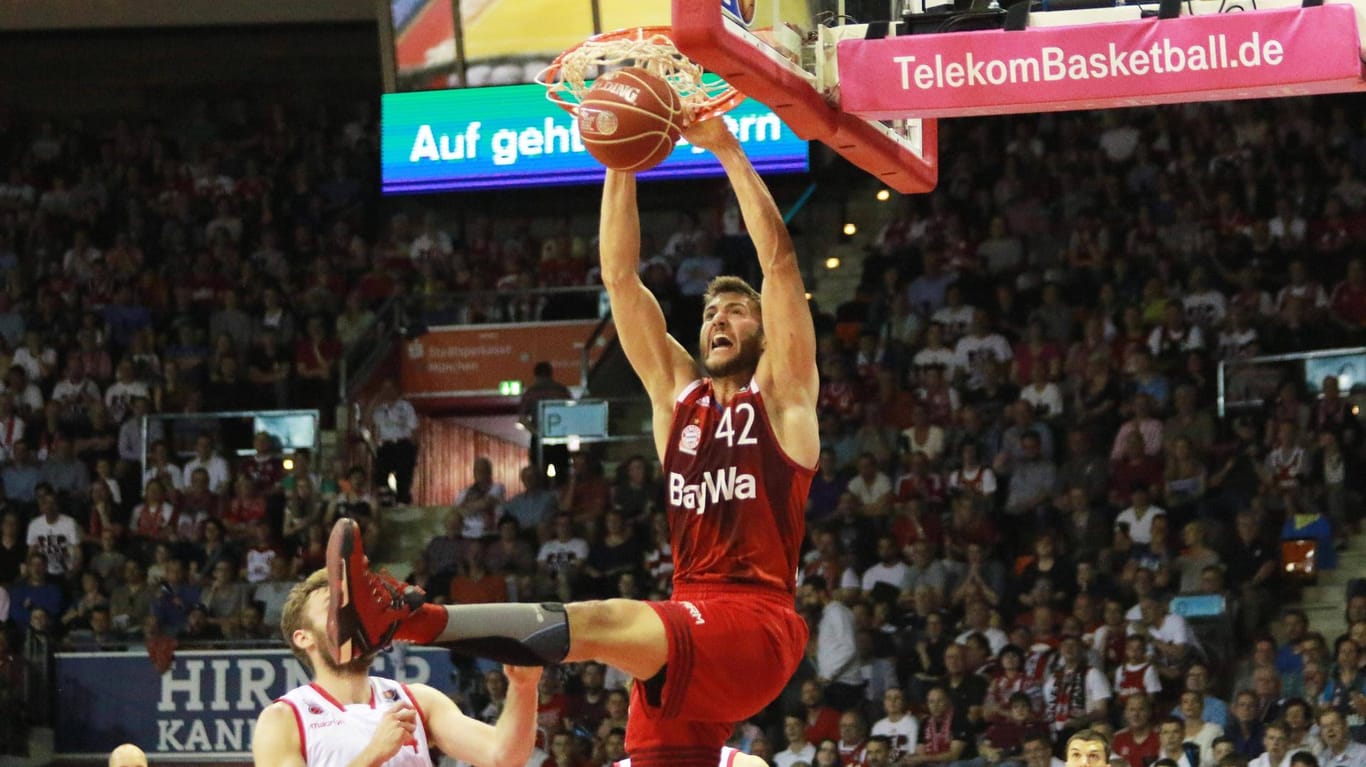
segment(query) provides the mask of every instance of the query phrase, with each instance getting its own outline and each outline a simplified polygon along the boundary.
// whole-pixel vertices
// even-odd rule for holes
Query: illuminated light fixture
[[[845,236],[854,236],[857,232],[857,226],[852,222],[844,224],[842,231]]]
[[[285,458],[282,462],[282,468],[286,471],[293,471],[295,464],[293,458]]]
[[[825,261],[825,266],[827,270],[835,270],[839,268],[841,264],[841,259],[835,256],[830,256]]]
[[[546,477],[553,479],[557,476],[556,466],[552,463],[547,465],[546,472]]]
[[[813,295],[811,292],[808,291],[804,293],[804,295],[805,299],[809,301],[812,299]]]
[[[891,196],[891,192],[887,189],[880,189],[876,194],[876,199],[881,202],[885,202],[889,200]]]
[[[396,492],[397,484],[396,473],[390,472],[387,477],[386,484],[390,491]]]

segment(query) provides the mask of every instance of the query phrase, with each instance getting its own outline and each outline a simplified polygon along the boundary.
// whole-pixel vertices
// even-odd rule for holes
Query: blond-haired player
[[[311,673],[313,682],[290,691],[261,712],[252,743],[255,764],[276,767],[432,767],[429,748],[435,747],[451,757],[483,767],[523,767],[528,760],[535,739],[536,691],[542,669],[534,667],[504,667],[509,683],[505,708],[494,726],[466,716],[447,695],[423,684],[407,685],[367,674],[374,654],[363,655],[346,663],[337,663],[328,648],[326,628],[329,594],[326,570],[319,570],[292,590],[283,606],[281,632],[297,658]]]

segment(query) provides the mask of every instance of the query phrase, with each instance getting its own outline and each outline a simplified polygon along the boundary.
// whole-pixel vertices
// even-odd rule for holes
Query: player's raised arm
[[[763,277],[761,293],[765,347],[756,375],[766,394],[766,400],[777,407],[785,421],[787,410],[796,408],[799,423],[784,444],[794,459],[810,467],[815,465],[819,450],[814,409],[819,388],[814,327],[792,241],[770,192],[721,118],[698,122],[685,131],[686,138],[695,145],[710,150],[722,164],[738,200],[743,220],[755,246]]]
[[[464,715],[449,697],[433,688],[423,685],[414,685],[410,688],[414,698],[426,713],[428,740],[444,753],[461,761],[484,767],[523,767],[530,758],[536,735],[537,687],[543,670],[538,667],[516,667],[504,666],[509,682],[506,702],[497,722],[492,726]]]
[[[657,413],[662,409],[671,412],[673,399],[679,391],[696,377],[696,364],[684,348],[668,334],[664,315],[657,301],[639,278],[640,250],[639,216],[636,198],[636,180],[633,174],[608,170],[604,186],[600,224],[601,275],[609,297],[617,332],[626,355],[644,385]]]

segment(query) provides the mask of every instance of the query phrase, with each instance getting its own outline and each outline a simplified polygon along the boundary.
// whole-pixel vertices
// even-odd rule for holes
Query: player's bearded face
[[[756,368],[763,349],[763,341],[762,330],[756,325],[753,330],[739,332],[734,334],[734,342],[733,346],[709,347],[702,360],[705,371],[711,378],[722,378],[752,372]]]

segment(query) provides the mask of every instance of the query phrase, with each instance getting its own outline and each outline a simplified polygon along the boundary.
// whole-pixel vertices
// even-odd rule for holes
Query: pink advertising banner
[[[865,118],[945,117],[1136,106],[1181,102],[1293,96],[1365,90],[1355,10],[1350,4],[1332,4],[1323,6],[1110,22],[1076,26],[917,35],[840,42],[838,50],[842,110]]]

